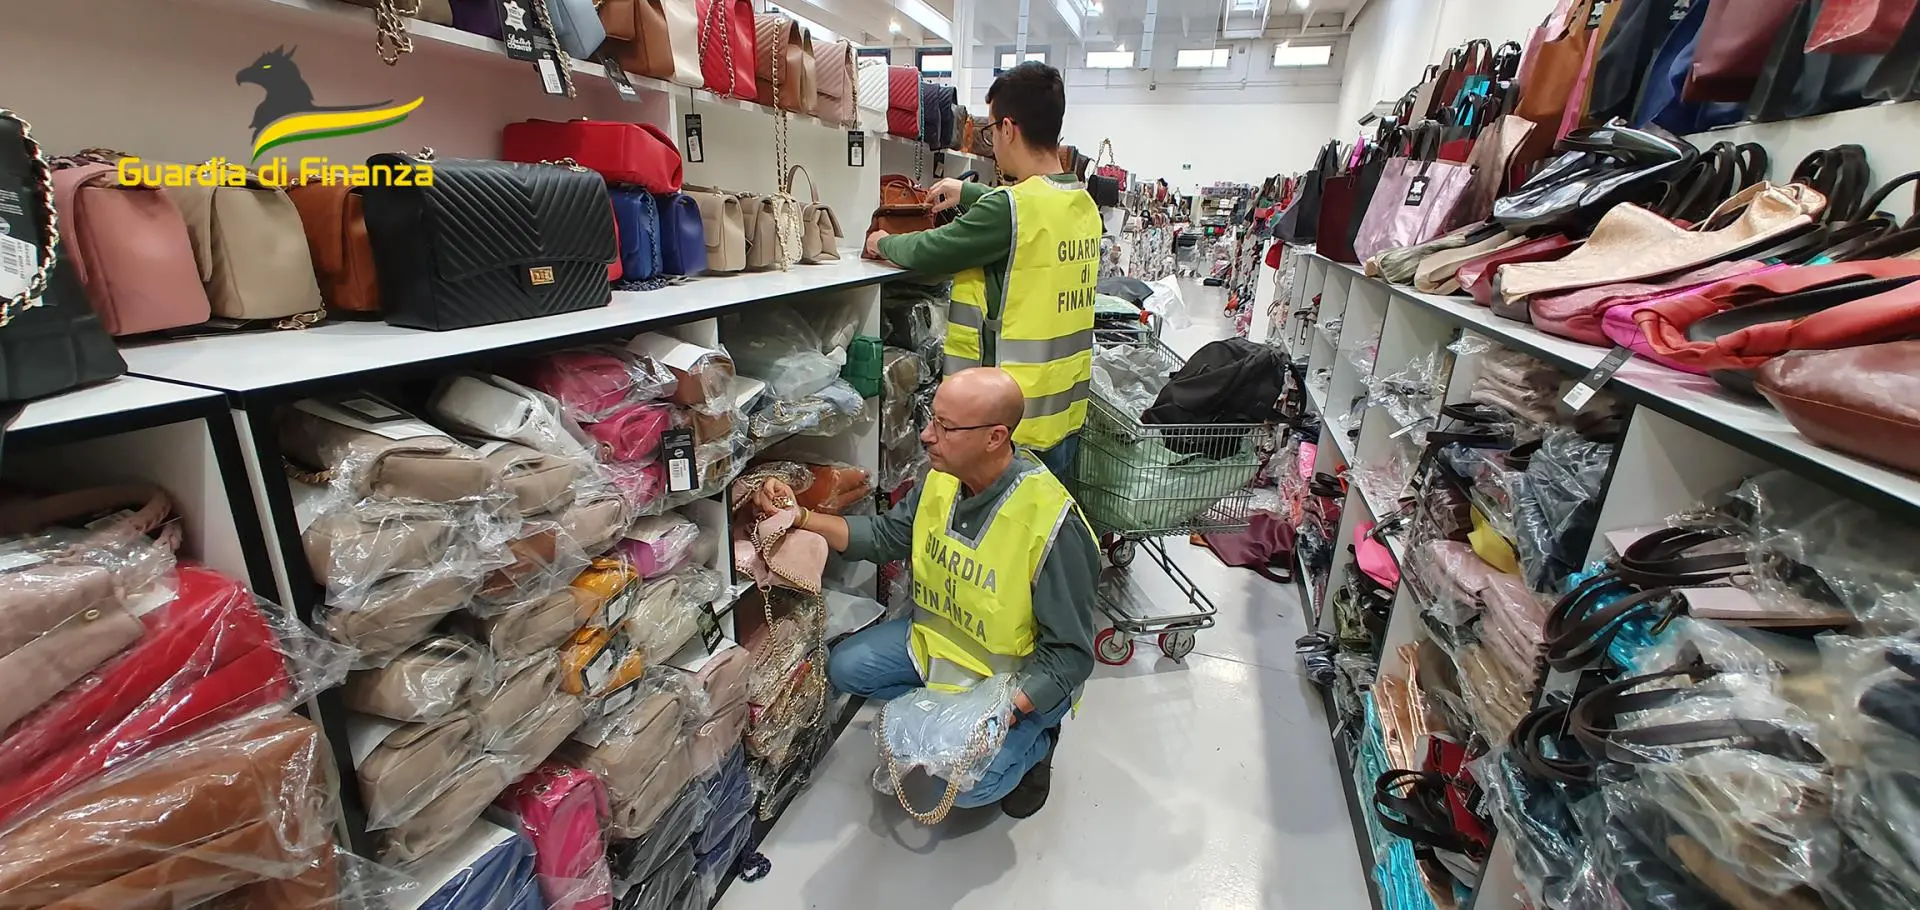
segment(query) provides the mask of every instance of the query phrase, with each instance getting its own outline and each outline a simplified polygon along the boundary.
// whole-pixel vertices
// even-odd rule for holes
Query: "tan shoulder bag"
[[[791,165],[786,175],[785,183],[789,194],[793,194],[796,178],[804,173],[809,181],[810,203],[798,203],[801,235],[800,263],[811,264],[839,260],[837,240],[844,236],[836,216],[828,206],[820,202],[817,186],[802,165]]]

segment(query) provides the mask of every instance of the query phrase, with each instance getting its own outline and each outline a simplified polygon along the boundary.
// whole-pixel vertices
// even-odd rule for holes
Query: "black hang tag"
[[[1606,383],[1633,355],[1632,349],[1622,346],[1616,346],[1562,398],[1562,402],[1576,412],[1582,409]]]
[[[936,178],[941,178],[946,176],[945,172],[946,166],[946,155],[942,152],[936,152],[933,157],[932,176]]]
[[[715,610],[714,604],[706,603],[701,605],[697,618],[699,630],[704,644],[709,653],[716,651],[723,640],[723,636]]]
[[[684,126],[685,138],[683,145],[686,161],[690,163],[704,162],[704,154],[701,131],[701,115],[688,112],[685,116]]]
[[[636,103],[640,101],[639,95],[632,83],[630,77],[610,52],[602,52],[598,59],[606,71],[608,76],[621,100]]]
[[[693,431],[689,428],[674,428],[666,431],[662,437],[662,450],[665,454],[670,492],[682,492],[694,489],[694,442]]]
[[[866,145],[864,130],[852,130],[847,133],[848,141],[848,166],[855,167],[864,167],[865,161],[865,149]]]
[[[1408,206],[1417,206],[1421,204],[1430,182],[1430,178],[1423,175],[1414,178],[1409,185],[1404,204]]]
[[[508,56],[513,59],[532,62],[538,55],[533,39],[531,13],[527,6],[528,0],[499,0],[495,9],[501,20],[503,38]]]

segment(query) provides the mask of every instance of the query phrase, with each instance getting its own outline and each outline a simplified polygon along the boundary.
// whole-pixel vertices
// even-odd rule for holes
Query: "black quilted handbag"
[[[364,190],[365,216],[382,296],[384,319],[393,325],[430,330],[448,330],[579,311],[607,305],[612,300],[607,266],[619,256],[610,199],[603,179],[592,171],[568,165],[526,164],[474,159],[420,159],[398,154],[381,154],[368,159],[372,167],[431,166],[431,186],[370,186]]]
[[[12,112],[0,108],[0,202],[17,199],[19,206],[0,205],[0,380],[0,426],[17,417],[27,401],[120,376],[127,367],[90,304],[63,247],[52,242],[58,226],[51,172],[31,134],[31,127]]]
[[[920,139],[928,149],[943,149],[947,146],[942,140],[942,118],[940,112],[940,103],[943,97],[940,86],[923,80],[919,85],[920,101]]]

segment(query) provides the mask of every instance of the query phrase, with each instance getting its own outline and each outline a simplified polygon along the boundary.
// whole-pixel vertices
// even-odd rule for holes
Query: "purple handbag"
[[[498,40],[504,37],[497,0],[450,0],[454,27],[463,31]]]
[[[1292,580],[1292,564],[1295,546],[1295,529],[1270,513],[1261,511],[1253,513],[1248,529],[1239,532],[1206,534],[1202,536],[1202,543],[1229,566],[1250,568],[1272,581],[1287,582]]]
[[[1437,160],[1439,130],[1432,128],[1415,136],[1409,156],[1388,160],[1355,239],[1354,251],[1362,262],[1386,251],[1414,246],[1439,237],[1463,196],[1472,175],[1471,167]]]

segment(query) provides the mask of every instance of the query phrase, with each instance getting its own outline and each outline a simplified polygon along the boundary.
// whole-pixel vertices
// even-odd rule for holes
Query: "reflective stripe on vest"
[[[955,275],[943,366],[948,374],[980,364],[1001,366],[1016,379],[1028,400],[1024,419],[1013,435],[1017,444],[1039,449],[1050,449],[1085,423],[1087,389],[1092,375],[1092,334],[1101,224],[1098,211],[1082,184],[1062,184],[1045,177],[1034,177],[994,192],[1008,192],[1013,210],[1013,250],[1000,277],[1005,300],[997,321],[988,314],[986,272],[976,267]]]
[[[978,530],[961,531],[952,524],[961,493],[958,479],[937,470],[928,474],[915,515],[911,578],[915,609],[910,645],[916,664],[928,686],[949,691],[968,688],[991,675],[1016,672],[1033,649],[1037,631],[1032,610],[1032,584],[1068,511],[1078,512],[1065,488],[1043,467],[1023,453],[1013,465],[1024,473],[990,506]]]

